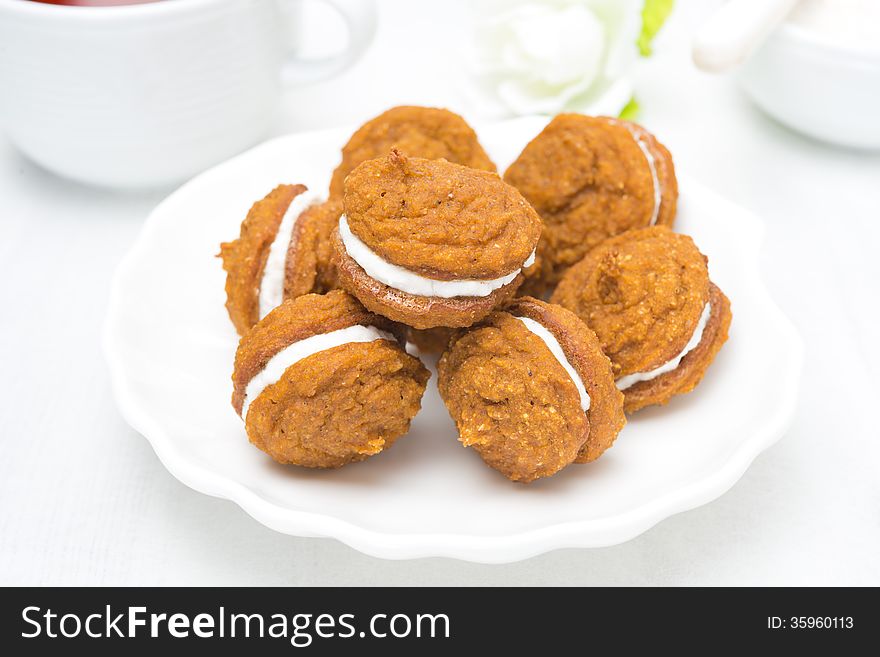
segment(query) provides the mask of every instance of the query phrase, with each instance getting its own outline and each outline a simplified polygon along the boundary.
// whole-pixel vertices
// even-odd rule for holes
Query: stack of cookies
[[[728,299],[709,279],[707,261],[690,238],[672,231],[678,191],[670,153],[644,128],[622,120],[567,114],[555,117],[500,178],[474,132],[460,116],[439,108],[397,107],[364,124],[347,142],[325,198],[298,184],[281,184],[251,208],[235,241],[221,245],[229,316],[241,336],[233,373],[233,406],[243,419],[249,440],[279,462],[331,469],[378,454],[407,433],[431,374],[417,356],[436,351],[438,388],[465,446],[472,447],[488,465],[514,481],[527,482],[553,475],[571,463],[592,462],[613,444],[629,413],[694,389],[725,340],[731,317]]]

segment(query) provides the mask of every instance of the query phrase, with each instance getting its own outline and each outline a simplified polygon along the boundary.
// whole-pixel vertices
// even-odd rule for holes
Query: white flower
[[[618,114],[632,96],[631,72],[638,55],[636,43],[640,33],[642,0],[479,0],[468,65],[484,106],[493,114],[553,114],[565,109],[574,108],[596,114]]]

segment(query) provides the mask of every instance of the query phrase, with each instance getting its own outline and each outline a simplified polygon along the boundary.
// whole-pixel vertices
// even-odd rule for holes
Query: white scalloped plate
[[[137,242],[121,263],[114,280],[103,340],[117,402],[125,419],[148,439],[171,474],[198,491],[232,500],[264,525],[291,535],[334,537],[363,552],[385,558],[444,556],[483,562],[509,562],[559,548],[608,546],[631,539],[670,515],[704,504],[731,488],[755,457],[782,436],[793,416],[802,362],[802,343],[794,329],[773,303],[759,278],[758,257],[763,227],[757,218],[682,175],[677,230],[690,234],[710,260],[711,278],[730,296],[734,316],[729,339],[701,385],[691,394],[634,415],[611,450],[593,465],[573,465],[554,477],[526,486],[513,484],[485,466],[473,451],[462,448],[432,380],[410,434],[380,456],[332,472],[279,466],[247,442],[242,423],[230,406],[230,372],[237,339],[224,310],[224,275],[216,255],[219,242],[235,237],[248,207],[279,182],[302,182],[324,190],[349,129],[286,136],[263,144],[199,176],[169,196],[150,215]],[[529,118],[485,126],[478,133],[502,171],[547,119]]]

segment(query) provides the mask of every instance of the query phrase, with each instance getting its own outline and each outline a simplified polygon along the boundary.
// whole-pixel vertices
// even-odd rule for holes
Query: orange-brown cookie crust
[[[331,199],[322,203],[310,206],[296,220],[288,249],[285,266],[285,283],[284,298],[289,299],[311,293],[322,294],[338,288],[336,269],[332,262],[332,236],[342,212],[342,203],[340,199]]]
[[[542,220],[517,190],[503,182],[496,174],[465,167],[445,161],[408,157],[395,150],[388,156],[364,162],[348,176],[345,187],[344,210],[350,230],[384,261],[435,280],[495,279],[520,269],[535,249],[542,229]]]
[[[624,395],[616,388],[610,360],[602,351],[598,338],[575,314],[556,304],[551,304],[529,297],[523,297],[514,300],[505,310],[518,317],[528,317],[540,323],[552,333],[562,348],[568,361],[580,376],[590,398],[590,407],[587,412],[589,427],[588,437],[575,460],[576,464],[595,460],[610,448],[626,422],[623,409]]]
[[[698,346],[686,354],[676,369],[650,380],[639,382],[623,391],[625,397],[624,408],[628,414],[650,405],[662,405],[668,403],[673,396],[684,394],[693,390],[703,378],[708,368],[727,339],[732,316],[729,300],[716,285],[710,284],[709,300],[711,311]]]
[[[610,239],[595,248],[567,272],[550,299],[574,312],[595,332],[612,363],[616,377],[654,370],[677,356],[691,339],[709,296],[709,280],[707,260],[688,236],[675,233],[665,227],[652,227],[630,231]]]
[[[413,295],[388,286],[370,277],[347,253],[337,230],[333,241],[335,265],[340,286],[355,296],[371,311],[417,329],[429,329],[437,327],[467,327],[485,317],[495,308],[502,305],[513,297],[523,278],[521,274],[512,281],[484,297],[462,297],[444,298]]]
[[[546,226],[538,252],[542,264],[540,281],[530,282],[529,289],[537,292],[554,286],[569,267],[575,264],[592,248],[607,238],[625,231],[649,225],[654,213],[655,199],[654,179],[646,157],[636,138],[642,139],[652,156],[661,190],[661,203],[655,225],[671,225],[675,215],[677,188],[671,155],[652,135],[639,126],[621,120],[562,113],[554,118],[537,137],[532,140],[505,173],[504,180],[516,187],[540,214]]]
[[[279,185],[265,197],[252,206],[241,226],[239,238],[231,242],[220,244],[220,255],[226,275],[227,308],[231,321],[240,335],[244,335],[259,319],[259,292],[262,275],[271,245],[277,234],[284,215],[295,197],[307,190],[304,185]]]
[[[342,151],[342,161],[333,174],[330,187],[330,197],[341,197],[345,179],[352,170],[364,161],[387,155],[393,147],[411,155],[428,159],[443,159],[469,167],[495,172],[495,166],[482,148],[473,129],[458,115],[447,110],[427,107],[399,106],[391,109],[369,121],[354,133]]]
[[[278,381],[267,386],[249,405],[245,425],[250,441],[277,461],[309,467],[333,468],[364,459],[385,449],[406,432],[420,405],[429,374],[419,360],[407,354],[397,341],[377,340],[372,342],[344,344],[315,353],[291,365]],[[323,295],[307,295],[285,302],[260,321],[240,342],[235,362],[233,405],[240,413],[246,387],[251,378],[262,369],[271,357],[290,344],[310,336],[360,324],[400,333],[400,329],[383,318],[368,313],[350,296],[339,290]]]

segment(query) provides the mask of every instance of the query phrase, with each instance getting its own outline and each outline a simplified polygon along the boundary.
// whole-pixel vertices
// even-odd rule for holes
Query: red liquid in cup
[[[68,6],[95,7],[104,7],[130,5],[154,3],[162,0],[29,0],[31,1],[46,4]]]

